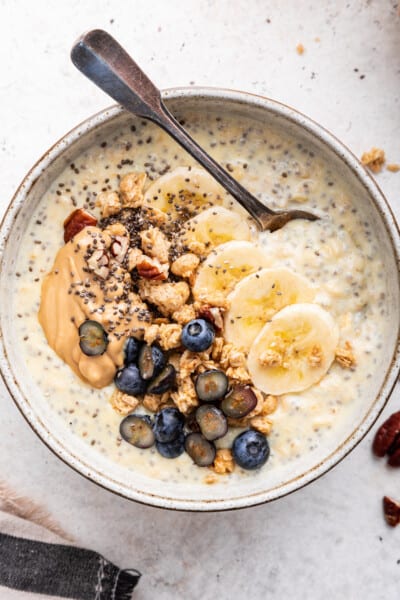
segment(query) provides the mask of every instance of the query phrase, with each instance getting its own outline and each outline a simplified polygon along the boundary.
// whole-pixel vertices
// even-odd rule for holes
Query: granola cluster
[[[89,270],[106,286],[111,275],[117,270],[120,278],[129,288],[129,300],[141,308],[141,313],[145,316],[138,327],[127,329],[124,335],[140,337],[149,345],[155,344],[168,354],[168,361],[176,368],[176,384],[170,391],[160,394],[130,395],[116,389],[110,399],[111,406],[119,415],[126,416],[141,406],[154,413],[165,407],[175,407],[188,419],[200,403],[195,387],[196,376],[210,370],[222,370],[228,379],[230,389],[236,385],[244,385],[251,389],[257,400],[256,406],[245,418],[227,420],[231,427],[250,427],[266,435],[271,431],[272,422],[269,416],[277,407],[277,397],[265,395],[253,387],[247,367],[245,353],[230,343],[226,343],[223,335],[224,313],[229,307],[225,295],[216,293],[211,297],[207,290],[197,295],[197,301],[192,297],[191,290],[199,266],[207,251],[205,245],[191,241],[168,216],[157,209],[144,204],[144,188],[146,177],[144,173],[129,173],[121,179],[118,193],[114,191],[103,192],[98,195],[97,202],[102,217],[97,226],[101,232],[92,248],[87,249],[86,257]],[[192,352],[181,345],[182,328],[195,318],[202,318],[212,323],[217,334],[212,344],[206,351]],[[231,452],[228,448],[219,448],[216,454],[213,466],[215,473],[224,474],[232,472],[234,465]],[[118,302],[123,300],[123,296],[118,296]]]

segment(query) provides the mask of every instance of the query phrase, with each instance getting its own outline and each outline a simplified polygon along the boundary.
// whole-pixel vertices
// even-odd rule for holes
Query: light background
[[[160,87],[207,85],[235,88],[266,95],[296,107],[332,131],[358,155],[373,145],[384,148],[389,162],[400,162],[400,18],[395,0],[197,0],[97,1],[0,0],[0,208],[3,213],[24,173],[52,143],[84,118],[110,104],[109,99],[76,71],[68,58],[73,40],[85,30],[97,27],[107,29],[121,42]],[[175,513],[131,503],[93,485],[64,465],[36,438],[1,385],[0,392],[1,436],[0,477],[48,508],[61,525],[82,544],[94,548],[123,567],[135,566],[144,573],[134,598],[144,600],[234,598],[302,600],[395,600],[400,597],[400,527],[393,531],[385,525],[381,510],[381,498],[384,493],[400,498],[400,474],[371,457],[372,432],[346,460],[321,479],[289,497],[264,506],[229,513],[211,514]],[[400,214],[400,173],[383,172],[376,179],[399,218]],[[397,388],[383,415],[399,408],[400,394]],[[302,57],[295,51],[298,42],[306,47]]]

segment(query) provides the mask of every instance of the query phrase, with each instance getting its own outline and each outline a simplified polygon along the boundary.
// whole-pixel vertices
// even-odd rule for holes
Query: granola
[[[353,348],[350,342],[346,341],[343,347],[336,348],[335,358],[336,362],[343,368],[353,368],[356,364],[356,359],[354,353]]]
[[[385,154],[384,150],[377,148],[373,147],[370,151],[363,153],[361,157],[361,163],[365,166],[369,168],[373,173],[379,173],[382,169],[385,162]]]

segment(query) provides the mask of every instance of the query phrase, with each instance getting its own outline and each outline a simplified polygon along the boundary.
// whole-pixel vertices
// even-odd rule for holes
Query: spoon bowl
[[[273,211],[251,194],[213,159],[184,129],[168,110],[162,100],[160,91],[113,37],[103,30],[92,30],[79,38],[72,48],[71,57],[73,64],[94,83],[129,111],[138,116],[149,119],[161,127],[169,134],[207,170],[252,216],[261,230],[276,231],[293,219],[304,219],[313,221],[319,218],[314,214],[301,210]]]

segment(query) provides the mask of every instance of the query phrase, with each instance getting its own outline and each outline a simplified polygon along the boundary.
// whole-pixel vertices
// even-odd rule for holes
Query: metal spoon
[[[231,176],[209,155],[194,141],[167,109],[162,100],[160,92],[145,74],[113,37],[103,30],[94,30],[82,35],[74,45],[71,52],[71,60],[77,68],[104,91],[125,108],[136,115],[153,121],[168,133],[206,169],[254,218],[260,229],[274,231],[281,228],[290,220],[299,219],[317,220],[317,216],[302,210],[276,211],[271,210],[251,194]]]

